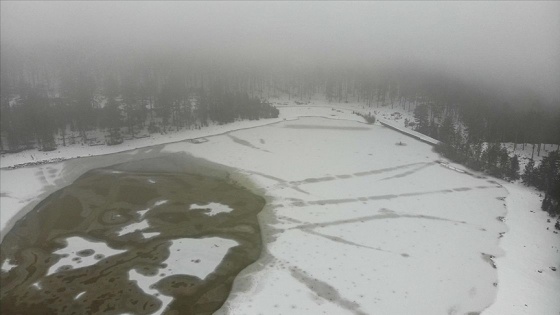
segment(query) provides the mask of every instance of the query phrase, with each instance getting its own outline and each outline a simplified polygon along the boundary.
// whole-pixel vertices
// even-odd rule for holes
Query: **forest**
[[[222,85],[218,80],[207,84],[203,79],[193,81],[193,77],[186,76],[184,72],[176,70],[157,72],[147,68],[135,69],[142,72],[119,72],[115,71],[101,72],[97,69],[70,69],[66,66],[49,72],[44,68],[38,72],[27,72],[23,66],[16,75],[2,73],[1,113],[1,150],[7,152],[15,152],[32,148],[48,151],[54,150],[59,145],[65,146],[76,142],[89,143],[94,140],[87,134],[93,131],[104,130],[106,135],[105,144],[112,145],[123,143],[123,137],[136,137],[141,130],[146,130],[152,133],[165,133],[170,130],[201,128],[211,123],[224,124],[240,119],[254,119],[277,117],[279,112],[264,99],[247,93],[246,89]]]
[[[510,93],[438,72],[418,68],[350,67],[306,67],[258,66],[243,63],[231,64],[172,56],[129,55],[114,59],[76,53],[62,54],[50,53],[24,55],[8,50],[11,55],[5,58],[1,70],[0,149],[6,153],[35,148],[46,151],[73,143],[116,145],[129,138],[145,136],[145,132],[154,133],[200,128],[209,124],[224,124],[239,120],[278,117],[279,111],[269,103],[269,98],[284,96],[302,105],[315,97],[338,103],[358,102],[370,111],[380,106],[399,107],[413,112],[415,119],[404,123],[409,127],[441,141],[438,151],[452,160],[497,177],[512,180],[520,178],[518,156],[510,156],[501,143],[511,142],[516,146],[532,146],[533,155],[540,155],[543,143],[560,146],[560,103],[542,98],[528,90]],[[532,164],[524,172],[523,182],[545,191],[546,197],[542,207],[550,213],[560,213],[558,207],[560,178],[558,154],[552,154],[539,165]],[[362,116],[369,121],[376,121],[371,113]],[[94,137],[101,131],[105,139]]]

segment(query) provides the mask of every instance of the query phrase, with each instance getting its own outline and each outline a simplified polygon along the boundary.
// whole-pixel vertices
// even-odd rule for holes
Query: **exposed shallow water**
[[[256,215],[265,205],[264,199],[222,177],[177,172],[165,158],[131,162],[108,168],[93,170],[80,177],[72,184],[52,194],[18,222],[6,236],[2,244],[1,261],[9,261],[10,270],[2,273],[1,314],[82,314],[95,313],[118,314],[161,314],[167,306],[168,314],[210,314],[221,306],[229,294],[233,280],[240,271],[258,258],[261,250],[261,237]],[[147,169],[151,172],[139,172]]]

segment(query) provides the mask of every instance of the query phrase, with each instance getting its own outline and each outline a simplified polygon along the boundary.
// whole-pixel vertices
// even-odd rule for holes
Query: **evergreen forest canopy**
[[[358,102],[370,107],[381,106],[399,106],[414,111],[415,121],[410,123],[416,130],[449,144],[460,139],[466,143],[503,143],[536,144],[539,152],[541,143],[560,144],[560,103],[547,101],[529,91],[506,95],[495,89],[474,84],[443,74],[415,68],[399,68],[307,67],[290,68],[209,62],[174,56],[123,55],[113,59],[70,49],[38,51],[28,55],[3,49],[1,73],[1,150],[14,151],[35,147],[44,150],[54,150],[60,139],[65,146],[65,136],[72,131],[78,132],[84,142],[88,140],[88,131],[99,129],[112,134],[126,133],[132,136],[147,126],[151,132],[164,132],[169,129],[198,128],[212,122],[223,124],[239,119],[253,119],[277,117],[278,111],[266,102],[270,97],[286,95],[290,98],[305,102],[316,96],[323,97],[330,102]]]

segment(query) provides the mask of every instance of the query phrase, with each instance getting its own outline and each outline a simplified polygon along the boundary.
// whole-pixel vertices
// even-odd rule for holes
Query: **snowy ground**
[[[237,279],[230,298],[218,313],[241,314],[371,314],[375,313],[462,314],[481,311],[488,307],[487,314],[559,314],[560,272],[551,269],[560,267],[559,236],[553,233],[553,221],[547,224],[545,214],[539,210],[539,194],[521,186],[461,172],[462,166],[437,163],[445,161],[431,150],[430,146],[385,127],[361,123],[362,119],[350,112],[361,109],[362,105],[350,104],[327,105],[309,104],[309,106],[281,107],[280,119],[236,123],[162,137],[132,140],[121,146],[79,147],[36,159],[104,154],[132,148],[188,138],[208,137],[204,143],[180,142],[166,145],[161,152],[184,152],[235,168],[258,185],[271,203],[260,214],[266,250],[259,261],[246,269]],[[2,235],[7,231],[15,218],[27,211],[43,197],[71,181],[64,171],[68,162],[9,170],[0,169],[1,189],[0,202]],[[30,161],[29,153],[2,157],[2,167]],[[135,150],[123,154],[139,158],[143,151]],[[73,173],[87,170],[87,159],[83,159],[85,165]],[[10,262],[1,262],[7,269]]]
[[[505,223],[508,227],[508,231],[502,239],[500,245],[505,251],[505,255],[496,259],[500,284],[496,301],[484,314],[560,314],[560,303],[558,299],[560,295],[560,249],[559,235],[552,233],[555,220],[551,220],[551,224],[546,222],[548,215],[540,209],[541,200],[533,189],[516,184],[503,184],[509,193],[506,201],[508,212]],[[557,269],[553,272],[552,267]]]

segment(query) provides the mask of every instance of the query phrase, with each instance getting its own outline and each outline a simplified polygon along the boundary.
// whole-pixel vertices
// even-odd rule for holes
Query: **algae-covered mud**
[[[211,314],[221,306],[228,296],[235,276],[244,268],[258,258],[261,250],[261,237],[256,215],[264,206],[264,199],[227,180],[227,176],[209,176],[180,172],[174,167],[169,168],[166,159],[153,159],[148,161],[134,162],[87,172],[71,185],[52,194],[16,224],[4,239],[1,249],[2,274],[0,309],[3,314]]]

